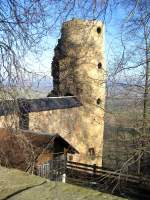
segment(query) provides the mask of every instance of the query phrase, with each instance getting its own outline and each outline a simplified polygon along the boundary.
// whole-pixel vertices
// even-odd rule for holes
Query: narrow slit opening
[[[97,27],[97,33],[100,34],[101,32],[101,27]]]
[[[98,63],[98,69],[101,69],[102,67],[102,63]]]
[[[101,101],[101,99],[99,97],[97,100],[97,105],[100,105]]]

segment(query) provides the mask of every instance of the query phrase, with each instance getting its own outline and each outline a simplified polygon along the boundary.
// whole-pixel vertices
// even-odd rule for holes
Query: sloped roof
[[[60,145],[65,148],[69,148],[69,153],[78,153],[78,151],[59,135],[57,134],[53,134],[51,135],[47,133],[38,133],[31,131],[25,131],[12,129],[0,128],[0,149],[1,165],[15,168],[25,170],[25,171],[30,168],[32,163],[33,163],[33,159],[37,160],[36,159],[43,151],[48,149],[53,148],[53,143],[56,140],[57,145],[61,144]]]
[[[38,112],[52,110],[61,109],[65,109],[83,106],[75,96],[62,96],[60,97],[51,97],[35,99],[22,99],[10,100],[0,101],[0,116],[9,115],[9,114],[23,112],[23,113]]]
[[[34,175],[30,175],[24,172],[17,170],[0,167],[0,200],[7,200],[5,199],[14,200],[36,200],[34,199],[41,200],[94,200],[123,200],[124,198],[119,197],[109,194],[104,193],[89,189],[71,185],[66,183],[56,182],[49,181],[43,178]]]
[[[77,149],[74,147],[67,141],[61,136],[57,133],[40,132],[37,132],[29,130],[20,130],[22,134],[23,133],[28,139],[30,139],[31,142],[37,146],[45,146],[49,144],[51,142],[55,142],[55,141],[59,143],[61,144],[59,145],[61,145],[69,150],[68,153],[73,153],[71,154],[78,153],[79,153]]]

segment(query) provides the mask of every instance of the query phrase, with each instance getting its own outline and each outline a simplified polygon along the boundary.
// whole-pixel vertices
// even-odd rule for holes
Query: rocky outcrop
[[[81,199],[94,200],[99,200],[97,199],[104,200],[104,199],[111,200],[122,200],[122,198],[107,194],[99,192],[89,189],[71,185],[66,183],[67,184],[56,182],[52,182],[42,178],[22,172],[22,171],[0,167],[0,200],[53,200],[59,200],[57,199],[66,200],[77,200]]]

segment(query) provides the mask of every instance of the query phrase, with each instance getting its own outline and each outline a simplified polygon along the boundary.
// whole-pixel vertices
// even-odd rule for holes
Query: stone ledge
[[[85,188],[65,183],[49,181],[40,177],[32,175],[30,175],[21,171],[17,170],[0,167],[0,200],[59,200],[57,199],[66,200],[79,200],[83,199],[90,200],[121,200],[126,199],[123,198],[108,194]]]

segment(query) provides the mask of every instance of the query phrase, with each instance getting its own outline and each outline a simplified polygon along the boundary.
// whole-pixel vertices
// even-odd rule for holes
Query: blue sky
[[[40,74],[45,76],[46,74],[47,78],[48,84],[51,84],[52,80],[51,75],[51,63],[53,58],[54,52],[54,47],[56,46],[58,38],[60,37],[60,33],[61,27],[63,20],[62,21],[60,20],[58,24],[56,30],[54,27],[53,33],[49,32],[51,33],[46,37],[43,40],[41,45],[46,49],[39,55],[38,56],[33,53],[34,52],[29,52],[27,56],[26,54],[26,65],[28,69],[32,71]],[[117,41],[119,37],[119,26],[120,26],[119,22],[120,16],[123,14],[121,13],[117,14],[115,11],[115,15],[113,15],[111,21],[110,19],[106,20],[108,21],[108,24],[106,24],[105,40],[105,45],[106,59],[108,59],[108,56],[113,56],[114,52],[113,53],[115,43],[117,46]],[[84,19],[83,15],[87,15],[85,10],[85,14],[81,13],[84,14],[81,16],[81,14],[78,10],[76,10],[66,19],[68,20],[72,19],[73,16],[76,16],[77,18]],[[86,19],[89,19],[94,18],[93,16],[87,16]],[[101,20],[100,17],[96,20]]]
[[[54,24],[56,25],[51,27],[53,28],[49,30],[49,34],[45,37],[43,39],[41,43],[41,49],[45,49],[38,54],[38,56],[30,52],[26,56],[26,65],[28,69],[39,74],[39,76],[43,76],[46,78],[41,81],[42,87],[45,85],[45,89],[47,90],[46,88],[52,87],[51,67],[51,63],[53,58],[54,52],[54,47],[56,46],[58,38],[60,37],[60,32],[62,23],[67,20],[69,20],[73,18],[88,19],[92,19],[103,20],[103,16],[99,15],[99,10],[97,10],[101,8],[101,5],[97,5],[97,9],[93,10],[90,6],[92,1],[88,0],[86,5],[84,5],[85,0],[79,5],[75,5],[74,9],[70,11],[69,15],[66,18],[67,12],[64,12],[57,22]],[[122,9],[123,8],[119,6],[115,9],[114,9],[112,13],[110,12],[110,8],[108,8],[108,13],[106,14],[105,25],[106,26],[105,33],[105,50],[107,67],[108,73],[114,67],[111,64],[113,59],[114,63],[116,58],[120,58],[123,49],[121,43],[121,38],[120,29],[122,22],[125,22],[125,20],[127,13]],[[54,21],[55,23],[55,18],[63,8],[63,4],[61,5],[60,3],[59,8],[54,6],[52,10],[48,12],[51,12],[49,16],[55,16],[48,19],[49,23],[53,25]],[[120,72],[120,79],[123,79],[126,75],[123,71],[122,75]],[[131,72],[131,75],[133,75],[133,72]],[[139,73],[137,70],[137,74]]]

